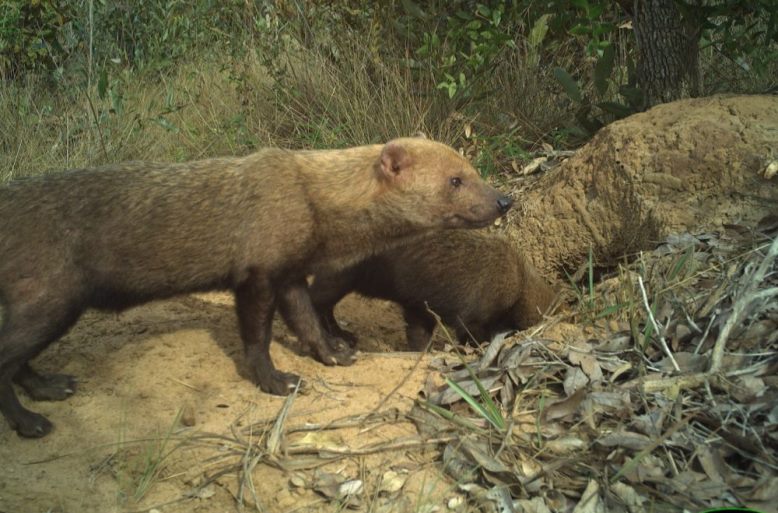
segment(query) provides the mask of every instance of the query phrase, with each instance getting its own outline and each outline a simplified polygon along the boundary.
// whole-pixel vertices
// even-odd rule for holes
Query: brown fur
[[[508,240],[496,235],[473,231],[446,231],[430,235],[372,257],[355,266],[337,272],[317,275],[311,287],[311,297],[318,312],[330,332],[355,344],[355,337],[338,326],[333,315],[334,305],[349,292],[355,291],[365,296],[391,300],[400,304],[404,311],[409,349],[422,351],[429,342],[436,323],[434,317],[427,311],[426,304],[447,324],[454,327],[460,342],[488,340],[499,332],[515,329],[525,329],[542,320],[542,315],[554,300],[555,292]]]
[[[75,382],[68,376],[40,376],[26,363],[70,328],[86,308],[118,310],[147,301],[195,291],[226,289],[234,290],[241,335],[254,381],[267,393],[286,394],[299,378],[275,369],[269,355],[272,316],[277,303],[289,324],[326,364],[350,364],[353,352],[340,350],[329,343],[312,308],[305,275],[342,268],[408,237],[433,229],[484,226],[509,208],[511,200],[483,182],[473,168],[451,148],[431,141],[408,138],[377,145],[327,151],[292,151],[266,149],[242,158],[222,158],[179,164],[129,163],[97,169],[82,169],[12,182],[0,188],[0,410],[21,436],[43,436],[52,429],[49,420],[20,406],[11,383],[13,379],[35,399],[63,399],[73,392]]]

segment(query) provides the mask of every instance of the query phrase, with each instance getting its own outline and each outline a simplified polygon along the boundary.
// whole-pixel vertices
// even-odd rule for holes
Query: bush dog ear
[[[428,139],[427,135],[422,131],[416,131],[413,135],[413,137],[425,139]]]
[[[393,179],[409,168],[412,164],[412,160],[406,149],[399,143],[394,141],[390,141],[382,149],[380,160],[382,174],[387,178]]]

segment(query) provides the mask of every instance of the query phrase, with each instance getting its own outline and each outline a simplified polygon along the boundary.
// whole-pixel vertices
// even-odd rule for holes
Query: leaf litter
[[[594,512],[699,511],[708,508],[742,506],[773,512],[778,495],[778,270],[778,219],[767,218],[754,229],[728,225],[721,233],[685,234],[669,237],[652,252],[645,252],[608,273],[580,300],[530,331],[499,336],[482,348],[447,346],[448,351],[434,353],[428,363],[433,373],[409,412],[387,407],[323,424],[288,425],[288,415],[297,394],[291,394],[275,417],[233,430],[230,435],[196,434],[187,443],[219,448],[185,498],[206,498],[215,484],[229,489],[241,510],[266,511],[253,483],[253,469],[262,464],[287,472],[290,493],[313,492],[318,498],[296,507],[300,511],[339,510],[372,511]],[[421,466],[433,458],[449,482],[448,499],[437,505],[418,500],[407,489],[412,464],[349,467],[345,462],[379,454],[423,455]],[[413,421],[419,433],[361,444],[358,433]]]
[[[442,451],[443,468],[481,511],[696,511],[716,507],[748,506],[772,512],[778,499],[778,336],[778,218],[766,218],[753,230],[730,224],[721,233],[683,234],[670,237],[652,252],[642,253],[609,273],[568,313],[549,318],[540,330],[495,339],[481,355],[437,359],[439,370],[448,376],[450,386],[429,386],[412,411],[420,432],[430,437],[455,436]],[[506,423],[502,430],[471,405],[478,381],[488,392],[481,405],[492,403]]]

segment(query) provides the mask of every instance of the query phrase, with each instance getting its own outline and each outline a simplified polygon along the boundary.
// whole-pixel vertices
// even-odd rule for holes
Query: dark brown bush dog
[[[338,349],[328,342],[311,303],[305,276],[350,265],[407,237],[442,228],[484,227],[510,208],[511,199],[484,183],[470,164],[450,147],[424,139],[406,138],[379,145],[327,151],[288,151],[269,148],[242,158],[223,158],[178,164],[128,163],[96,169],[81,169],[11,182],[0,188],[0,411],[21,436],[39,437],[53,428],[48,419],[21,406],[13,389],[12,380],[22,386],[34,400],[62,400],[74,391],[74,380],[68,375],[38,375],[27,362],[68,330],[87,307],[117,311],[144,302],[189,292],[222,289],[234,290],[240,331],[253,379],[265,393],[287,394],[299,377],[275,369],[269,355],[272,317],[277,304],[288,323],[326,364],[351,364],[353,351]]]
[[[513,329],[525,329],[537,323],[555,298],[555,292],[509,241],[497,235],[482,232],[457,230],[441,232],[419,238],[406,245],[392,248],[349,268],[335,272],[317,274],[311,288],[311,297],[318,312],[329,332],[354,344],[357,337],[338,326],[333,314],[334,306],[348,293],[354,291],[368,297],[392,300],[402,307],[406,324],[407,342],[411,350],[424,350],[436,325],[435,319],[427,310],[426,304],[448,325],[454,328],[460,342],[489,340],[497,333]]]

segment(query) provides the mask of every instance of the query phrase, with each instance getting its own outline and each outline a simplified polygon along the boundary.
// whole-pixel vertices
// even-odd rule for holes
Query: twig
[[[260,461],[264,459],[267,455],[261,451],[254,453],[253,449],[255,446],[249,442],[246,446],[246,450],[241,462],[239,472],[241,476],[236,497],[239,505],[242,508],[244,504],[245,489],[248,489],[251,493],[254,505],[258,512],[262,513],[263,511],[252,477],[254,469]]]
[[[700,350],[703,344],[706,340],[712,326],[714,322],[717,317],[717,313],[714,311],[712,313],[709,321],[704,332],[701,337],[699,342],[696,347],[694,351],[695,355],[700,353]]]
[[[717,373],[721,368],[725,345],[731,331],[738,324],[748,308],[755,302],[778,294],[778,286],[757,292],[753,290],[761,283],[778,252],[778,237],[776,237],[771,244],[767,253],[760,264],[754,272],[740,297],[734,303],[731,314],[724,325],[714,345],[711,358],[711,363],[708,373]]]
[[[416,438],[408,440],[396,440],[383,444],[367,447],[353,449],[346,447],[291,447],[287,450],[289,455],[299,455],[312,454],[324,457],[330,454],[332,458],[339,457],[345,457],[360,456],[392,451],[402,450],[419,449],[460,440],[460,435],[452,435],[426,439]]]
[[[267,439],[266,446],[267,453],[272,456],[277,456],[283,433],[283,428],[292,405],[293,404],[299,390],[300,384],[300,379],[291,394],[287,396]]]
[[[675,371],[680,372],[681,370],[672,353],[665,339],[660,330],[650,307],[642,278],[642,276],[638,276],[638,281],[641,292],[644,305],[648,316],[659,339],[661,347],[671,362]]]
[[[382,412],[375,413],[354,415],[346,417],[324,424],[307,423],[303,425],[291,427],[287,429],[287,433],[306,432],[341,429],[355,427],[363,428],[366,423],[377,424],[385,424],[407,420],[406,414],[401,414],[397,408],[393,408]]]
[[[366,419],[377,413],[400,388],[404,385],[417,369],[425,355],[428,353],[432,343],[432,339],[431,337],[424,351],[420,351],[413,365],[403,377],[391,391],[383,397],[381,401],[366,415],[365,419]]]

